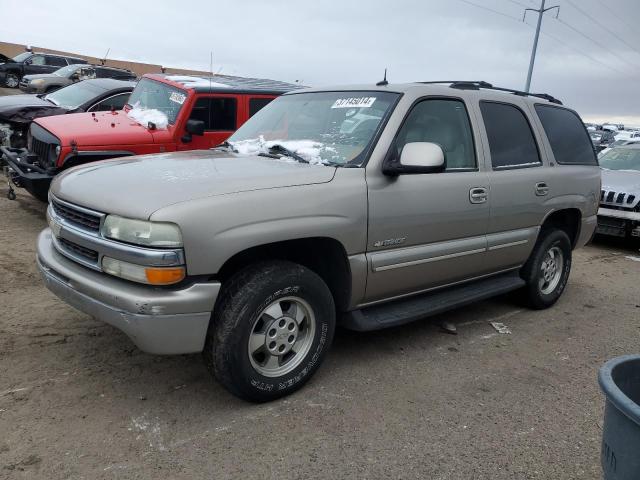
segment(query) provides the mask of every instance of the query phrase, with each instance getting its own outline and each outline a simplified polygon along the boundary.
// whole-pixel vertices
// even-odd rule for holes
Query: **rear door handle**
[[[477,204],[486,203],[488,196],[488,192],[487,188],[481,187],[476,187],[469,190],[469,199],[472,204]]]
[[[537,196],[545,196],[549,193],[549,189],[548,185],[544,182],[538,182],[535,186],[535,192]]]

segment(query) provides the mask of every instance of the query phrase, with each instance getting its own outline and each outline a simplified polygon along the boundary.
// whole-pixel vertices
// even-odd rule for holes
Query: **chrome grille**
[[[83,247],[75,243],[63,238],[59,238],[58,240],[63,247],[72,253],[83,257],[97,264],[99,255],[97,251]]]
[[[70,223],[92,231],[99,231],[101,219],[100,217],[74,208],[66,204],[63,204],[55,200],[52,200],[52,205],[56,214]]]
[[[636,195],[629,194],[622,192],[609,191],[605,190],[601,190],[601,196],[600,198],[601,202],[607,204],[613,208],[622,209],[633,209],[635,203],[637,199]]]

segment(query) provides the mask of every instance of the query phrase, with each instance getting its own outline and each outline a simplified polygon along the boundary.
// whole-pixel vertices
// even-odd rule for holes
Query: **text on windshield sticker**
[[[169,99],[172,101],[181,105],[183,104],[186,98],[186,95],[176,92],[171,92]]]
[[[334,103],[331,108],[367,108],[372,106],[376,99],[376,97],[353,97],[351,98],[345,98],[337,99]]]

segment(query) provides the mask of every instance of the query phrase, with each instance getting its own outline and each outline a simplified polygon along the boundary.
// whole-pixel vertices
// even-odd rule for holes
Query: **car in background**
[[[19,88],[26,93],[48,93],[56,90],[62,87],[84,80],[100,78],[110,78],[127,81],[132,81],[136,79],[136,74],[130,70],[126,69],[96,65],[78,64],[74,64],[61,68],[50,74],[25,75],[20,82]]]
[[[27,147],[27,132],[32,121],[36,118],[52,116],[71,113],[122,110],[135,86],[135,82],[109,79],[94,79],[73,84],[46,95],[10,95],[0,97],[0,146],[19,148]]]
[[[34,197],[46,202],[49,185],[56,174],[73,166],[105,159],[153,153],[176,151],[208,149],[223,142],[250,117],[278,96],[302,86],[278,81],[220,75],[207,77],[154,74],[146,74],[137,84],[123,110],[118,111],[82,113],[54,117],[38,118],[30,125],[28,148],[19,150],[0,147],[4,160],[8,165],[8,173],[13,185],[26,188]],[[81,87],[87,81],[74,84]]]
[[[607,130],[597,130],[588,132],[596,152],[599,152],[607,147],[615,141],[615,135],[613,131]]]
[[[627,145],[613,148],[599,158],[599,163],[602,170],[601,174],[602,182],[600,205],[598,212],[598,222],[597,233],[620,237],[640,237],[640,143]]]
[[[32,52],[26,51],[14,57],[7,62],[0,64],[0,85],[12,88],[18,87],[21,79],[26,75],[51,73],[65,66],[73,64],[84,64],[89,63],[85,60],[80,58],[55,54]]]
[[[602,150],[597,154],[599,158],[604,155],[613,148],[628,145],[636,144],[640,143],[640,138],[632,138],[630,139],[626,139],[616,140],[606,148]]]

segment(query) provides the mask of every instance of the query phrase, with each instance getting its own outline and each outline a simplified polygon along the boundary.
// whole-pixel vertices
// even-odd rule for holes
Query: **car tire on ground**
[[[563,293],[569,277],[572,259],[572,250],[569,238],[564,231],[556,229],[543,229],[529,258],[521,271],[521,275],[526,283],[522,293],[525,301],[529,307],[536,309],[544,309],[553,305]]]
[[[257,402],[265,402],[290,394],[303,386],[322,363],[332,341],[335,329],[336,315],[333,297],[325,282],[315,273],[302,265],[286,261],[270,261],[256,263],[238,272],[225,282],[216,305],[203,353],[206,365],[220,383],[232,393],[246,400]]]
[[[20,80],[18,76],[14,74],[8,73],[5,78],[5,86],[9,88],[17,88]]]

